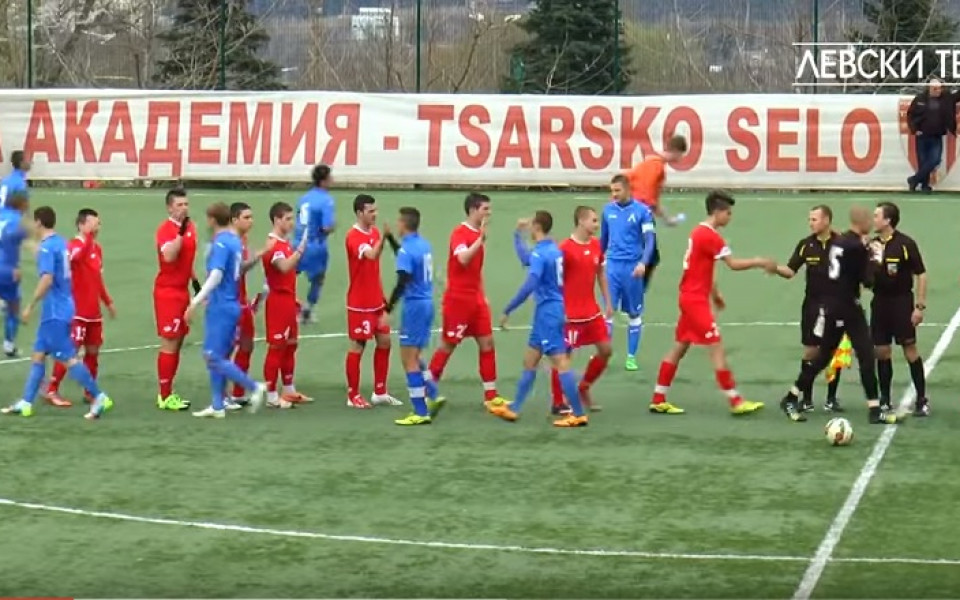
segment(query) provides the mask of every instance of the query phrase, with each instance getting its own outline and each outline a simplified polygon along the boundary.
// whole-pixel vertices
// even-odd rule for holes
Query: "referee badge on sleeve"
[[[892,277],[897,275],[898,271],[898,263],[894,262],[887,262],[886,266],[887,274]]]

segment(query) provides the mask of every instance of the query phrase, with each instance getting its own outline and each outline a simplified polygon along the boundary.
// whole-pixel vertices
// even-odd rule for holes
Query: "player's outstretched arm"
[[[776,271],[777,267],[776,262],[771,259],[758,257],[746,259],[737,258],[727,255],[722,258],[723,262],[733,271],[740,271],[754,269],[764,269],[771,273]]]
[[[788,266],[784,265],[778,265],[776,268],[776,274],[782,278],[787,279],[792,279],[797,273]]]
[[[518,229],[514,231],[513,240],[515,253],[522,266],[528,267],[530,263],[531,250],[526,244],[523,238],[522,230]]]
[[[504,310],[504,316],[508,316],[526,301],[533,292],[536,287],[538,277],[536,273],[530,272],[522,285],[514,297],[507,305]]]

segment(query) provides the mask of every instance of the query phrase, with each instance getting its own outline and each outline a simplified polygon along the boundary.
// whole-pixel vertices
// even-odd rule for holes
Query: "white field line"
[[[415,540],[368,536],[330,534],[300,530],[275,529],[222,523],[149,517],[120,513],[97,511],[0,498],[0,506],[82,517],[156,525],[287,538],[294,538],[372,544],[477,551],[507,552],[533,554],[626,558],[656,560],[775,562],[807,562],[809,558],[800,556],[782,555],[716,553],[676,553],[602,549],[577,549],[563,548]],[[854,563],[941,565],[951,566],[960,565],[960,560],[945,559],[891,558],[835,558],[835,562]]]
[[[854,483],[848,496],[835,517],[818,547],[793,596],[794,600],[806,600],[810,598],[821,578],[824,570],[833,557],[834,552],[878,469],[898,430],[898,426],[886,426],[878,439]],[[959,307],[940,336],[925,363],[925,372],[928,377],[932,373],[950,345],[960,325],[960,309]],[[900,402],[901,407],[912,406],[916,398],[916,390],[911,384],[904,393]]]
[[[826,198],[830,203],[847,202],[867,202],[864,198],[872,192],[825,191],[815,196],[811,193],[800,193],[793,195],[757,197],[745,192],[743,197],[737,197],[737,203],[791,204],[801,203],[811,205],[816,204],[816,197]],[[904,190],[902,195],[909,198],[909,204],[922,203],[927,204],[956,203],[956,193],[946,193],[931,195],[910,194]],[[679,204],[694,202],[701,206],[702,201],[701,197],[673,197],[667,196],[666,200],[671,204],[675,203]],[[587,202],[607,202],[611,199],[607,196],[596,195],[596,196],[579,195],[572,198],[576,201]],[[888,190],[880,193],[894,192],[897,190]]]
[[[770,321],[762,321],[760,322],[739,322],[721,323],[721,328],[728,327],[799,327],[799,322],[786,321],[782,322]],[[100,354],[123,353],[159,349],[159,344],[146,345],[129,347],[101,349]],[[342,339],[346,337],[345,333],[335,332],[333,333],[311,334],[300,334],[299,339]],[[30,361],[30,356],[11,359],[0,359],[0,366],[24,363]],[[675,327],[675,323],[660,322],[662,323],[645,323],[645,327]],[[531,327],[527,325],[510,326],[507,331],[519,330],[528,331]],[[921,327],[933,327],[942,328],[947,324],[937,323],[922,323]],[[264,341],[264,338],[256,338],[257,342]],[[434,329],[433,333],[438,333],[440,329]],[[199,343],[195,342],[187,345],[196,345]],[[495,330],[499,334],[502,330]]]

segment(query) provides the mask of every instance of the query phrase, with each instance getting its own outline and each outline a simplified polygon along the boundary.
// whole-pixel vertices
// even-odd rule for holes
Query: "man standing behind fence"
[[[917,164],[917,169],[914,175],[910,176],[907,180],[910,191],[916,191],[918,185],[925,194],[933,191],[930,182],[930,176],[941,162],[943,149],[943,136],[947,134],[956,135],[956,101],[952,95],[943,93],[943,83],[935,78],[930,80],[927,89],[916,96],[910,104],[907,115],[909,128],[915,145]]]

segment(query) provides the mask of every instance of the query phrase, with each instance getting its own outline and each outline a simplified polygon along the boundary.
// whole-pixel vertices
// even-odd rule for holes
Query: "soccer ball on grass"
[[[852,442],[854,435],[852,426],[847,419],[840,417],[836,417],[829,420],[826,424],[824,430],[827,441],[834,446],[843,446],[848,445]]]

